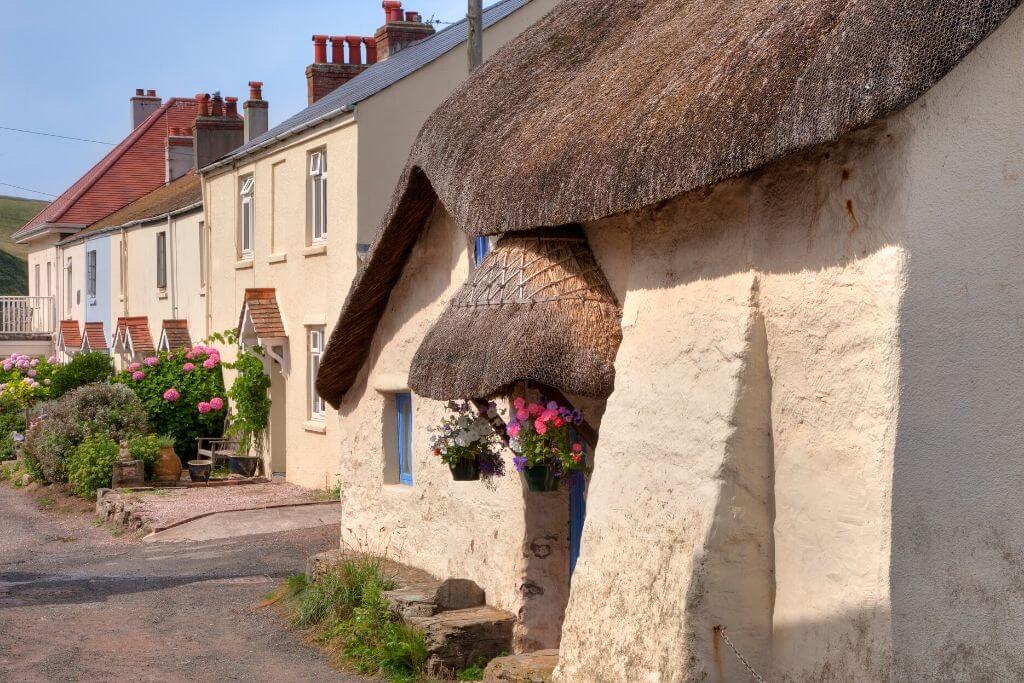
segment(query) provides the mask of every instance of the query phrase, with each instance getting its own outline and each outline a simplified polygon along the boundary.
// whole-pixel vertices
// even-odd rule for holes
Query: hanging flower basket
[[[433,453],[448,465],[455,481],[472,481],[504,475],[504,463],[500,454],[500,440],[492,423],[500,421],[496,405],[489,403],[485,414],[480,414],[474,406],[466,401],[449,401],[447,405],[448,413],[439,425],[430,429],[430,443]]]
[[[574,427],[582,422],[583,418],[581,411],[562,406],[555,402],[530,403],[520,396],[513,401],[514,416],[510,419],[507,429],[512,449],[517,453],[514,462],[530,492],[550,492],[558,489],[559,483],[575,473],[585,474],[587,465],[582,443],[577,440]]]

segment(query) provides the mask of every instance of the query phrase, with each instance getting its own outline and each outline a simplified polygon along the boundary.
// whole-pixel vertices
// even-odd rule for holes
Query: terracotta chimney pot
[[[313,35],[312,38],[314,45],[314,63],[321,64],[327,62],[327,51],[326,44],[328,37],[325,35]]]
[[[249,100],[262,100],[262,94],[261,90],[264,82],[256,81],[249,81],[248,85],[250,89],[249,96]]]

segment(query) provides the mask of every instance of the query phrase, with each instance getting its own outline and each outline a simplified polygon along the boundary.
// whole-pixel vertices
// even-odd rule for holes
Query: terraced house
[[[752,667],[763,680],[1019,680],[1024,617],[1016,606],[1022,548],[1024,407],[1024,252],[1022,248],[1024,116],[1024,15],[1016,0],[727,2],[565,0],[478,70],[427,120],[320,362],[318,388],[341,417],[343,540],[442,575],[473,579],[484,588],[489,602],[515,616],[515,650],[558,647],[557,681],[749,681]],[[511,476],[494,484],[457,480],[431,448],[427,426],[439,424],[447,399],[528,398],[562,396],[585,413],[592,469],[581,497],[571,486],[536,494]],[[470,238],[498,238],[478,268],[470,267]]]
[[[415,12],[403,10],[400,1],[385,1],[385,22],[373,37],[313,35],[313,62],[305,71],[310,106],[211,164],[201,164],[205,226],[210,236],[210,265],[206,299],[209,330],[239,329],[244,343],[263,346],[272,380],[272,410],[266,471],[285,474],[289,481],[312,487],[332,486],[339,471],[336,415],[328,413],[314,386],[319,359],[365,248],[388,205],[417,131],[433,109],[466,78],[468,70],[465,49],[467,30],[464,20],[437,32]],[[490,54],[546,14],[556,4],[555,0],[503,0],[484,10],[484,50]]]

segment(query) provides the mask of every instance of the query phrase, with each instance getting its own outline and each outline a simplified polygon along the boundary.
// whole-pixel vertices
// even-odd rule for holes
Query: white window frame
[[[324,399],[318,393],[316,387],[316,376],[320,365],[320,361],[325,347],[325,328],[317,326],[308,328],[308,358],[309,380],[309,415],[312,420],[325,420],[326,407]]]
[[[240,193],[240,225],[239,250],[243,259],[253,259],[254,251],[254,201],[253,197],[254,185],[254,176],[248,175],[242,182]]]
[[[34,282],[35,288],[34,293],[33,291],[34,296],[42,296],[41,283],[41,265],[37,263],[34,266]]]
[[[325,150],[319,150],[310,154],[309,172],[310,186],[310,241],[315,244],[324,242],[327,238],[327,163]]]
[[[46,261],[46,282],[47,286],[46,291],[46,296],[51,297],[53,296],[53,277],[52,279],[53,261]]]
[[[87,296],[91,303],[94,303],[97,296],[97,251],[94,249],[86,251],[86,290]]]
[[[158,289],[163,290],[167,290],[168,280],[168,274],[167,267],[168,263],[167,244],[167,231],[159,231],[156,235],[156,284]]]

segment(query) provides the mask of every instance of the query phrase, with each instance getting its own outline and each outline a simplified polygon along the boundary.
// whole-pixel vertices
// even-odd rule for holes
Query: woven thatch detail
[[[614,387],[614,359],[621,340],[620,311],[614,295],[580,228],[568,230],[549,230],[505,235],[453,298],[446,310],[424,339],[415,356],[410,372],[410,387],[420,395],[437,399],[488,397],[521,380],[534,381],[587,397],[606,398]]]
[[[548,15],[500,49],[433,113],[420,132],[392,201],[331,338],[318,381],[319,393],[336,407],[366,360],[374,332],[411,247],[437,199],[469,234],[497,234],[588,221],[644,207],[747,172],[786,155],[826,143],[904,107],[926,92],[1016,8],[1020,0],[823,0],[563,0]]]

